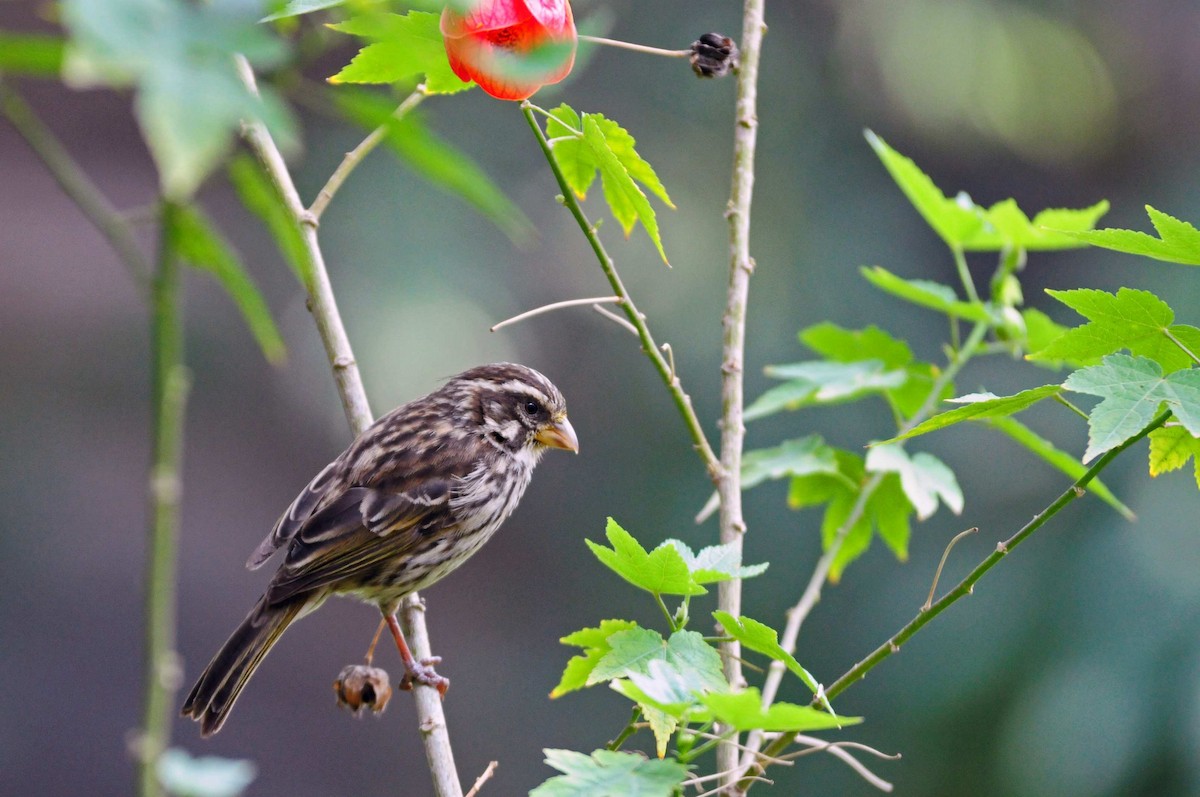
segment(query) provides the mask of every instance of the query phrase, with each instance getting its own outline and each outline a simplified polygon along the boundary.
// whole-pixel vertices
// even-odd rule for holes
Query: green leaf
[[[334,99],[350,119],[368,129],[385,126],[386,144],[406,163],[431,183],[462,199],[471,205],[515,242],[526,243],[534,236],[532,223],[475,162],[462,152],[439,138],[429,129],[422,115],[412,109],[399,120],[394,116],[395,106],[391,100],[365,91],[346,90],[334,92]]]
[[[820,687],[815,679],[795,658],[778,643],[778,635],[776,630],[756,620],[745,616],[735,617],[725,611],[717,611],[712,614],[728,635],[740,642],[742,646],[781,662],[807,686],[814,694],[818,694]]]
[[[588,546],[600,561],[633,585],[656,594],[687,595],[705,594],[707,590],[695,582],[684,559],[674,546],[664,544],[649,553],[627,532],[609,517],[606,533],[611,549],[586,539]]]
[[[1088,469],[1075,457],[1060,450],[1047,440],[1012,417],[994,417],[986,420],[986,424],[999,430],[1072,479],[1077,480],[1085,474]],[[1136,520],[1135,515],[1126,505],[1122,503],[1100,479],[1095,478],[1088,485],[1087,489],[1112,507],[1128,520]]]
[[[238,75],[235,56],[242,55],[255,67],[270,68],[281,63],[288,54],[287,46],[266,26],[257,24],[257,4],[231,0],[194,3],[183,0],[66,0],[62,6],[64,22],[71,35],[63,72],[70,83],[77,86],[104,85],[135,88],[135,113],[159,172],[161,186],[168,199],[179,200],[190,196],[226,153],[245,120],[264,122],[283,150],[293,149],[296,141],[295,124],[285,104],[269,86],[260,87],[260,97],[249,91]]]
[[[822,322],[802,330],[799,335],[801,341],[811,349],[827,359],[842,362],[853,362],[867,360],[878,360],[888,369],[902,368],[912,362],[913,354],[908,344],[873,325],[860,330],[848,330],[830,322]]]
[[[881,392],[901,386],[909,378],[905,369],[889,369],[880,360],[863,360],[855,362],[814,361],[767,367],[766,374],[774,378],[789,380],[784,384],[769,390],[745,409],[745,420],[755,420],[786,409],[793,410],[820,404],[840,403],[854,400],[868,394]]]
[[[968,198],[952,199],[946,196],[914,162],[893,149],[881,138],[868,129],[865,134],[869,143],[894,180],[919,213],[936,233],[951,247],[959,246],[978,232],[983,226],[982,211]]]
[[[585,199],[588,191],[595,178],[598,166],[598,161],[591,148],[583,139],[582,120],[578,112],[564,103],[550,111],[550,117],[547,121],[546,134],[554,153],[555,158],[570,188],[580,200]]]
[[[231,161],[228,171],[231,182],[245,207],[261,219],[274,239],[280,252],[302,286],[309,288],[313,271],[310,255],[304,241],[303,233],[294,215],[287,210],[276,188],[263,171],[260,163],[251,156],[241,153]]]
[[[786,441],[776,447],[745,452],[742,459],[742,473],[741,486],[743,491],[750,489],[768,480],[818,473],[837,474],[838,470],[834,451],[816,434],[804,438]],[[697,516],[697,522],[703,522],[719,507],[719,498],[715,491]]]
[[[261,22],[268,22],[302,15],[343,5],[348,1],[346,0],[291,0],[283,4],[279,10],[263,18]],[[276,3],[277,7],[281,4]]]
[[[609,684],[612,689],[642,706],[653,708],[677,720],[685,719],[697,707],[702,690],[693,685],[679,669],[665,660],[656,658],[649,661],[644,672],[629,672],[626,678],[615,679]]]
[[[1158,238],[1142,232],[1113,228],[1091,231],[1063,230],[1064,234],[1086,243],[1096,246],[1130,254],[1140,255],[1164,261],[1189,265],[1200,265],[1200,232],[1193,226],[1147,205],[1146,210],[1158,234]],[[1058,226],[1047,223],[1051,227]]]
[[[998,397],[990,393],[969,394],[950,400],[963,406],[934,416],[918,425],[906,433],[882,442],[890,443],[914,437],[938,430],[966,420],[979,420],[1015,414],[1048,397],[1055,395],[1061,391],[1061,385],[1046,385],[1019,392],[1010,396]]]
[[[1094,289],[1079,289],[1064,291],[1047,290],[1049,294],[1089,320],[1087,324],[1069,330],[1043,348],[1028,355],[1032,360],[1091,360],[1125,348],[1133,354],[1155,359],[1168,372],[1188,367],[1194,361],[1183,349],[1200,352],[1200,330],[1186,325],[1171,325],[1175,315],[1166,303],[1148,291],[1122,288],[1116,294]]]
[[[1149,469],[1152,477],[1184,467],[1190,458],[1194,460],[1197,486],[1200,486],[1200,440],[1181,426],[1170,425],[1152,431],[1149,436],[1150,442]]]
[[[1200,370],[1179,371],[1165,375],[1157,362],[1147,358],[1117,354],[1104,357],[1100,365],[1079,370],[1071,374],[1063,384],[1066,390],[1098,396],[1104,399],[1088,414],[1089,442],[1084,458],[1085,462],[1129,440],[1149,424],[1164,403],[1186,430],[1194,436],[1200,436]]]
[[[811,707],[775,701],[765,712],[761,704],[761,695],[758,689],[749,688],[736,693],[715,693],[703,696],[702,701],[712,712],[714,717],[723,724],[739,731],[761,730],[771,732],[801,732],[831,729],[861,723],[862,717],[838,717]]]
[[[984,224],[977,233],[963,242],[963,249],[971,251],[1000,251],[1006,248],[1018,248],[1026,250],[1059,250],[1080,248],[1082,241],[1064,232],[1091,230],[1098,219],[1109,210],[1109,202],[1103,201],[1084,209],[1049,209],[1039,212],[1031,221],[1012,198],[994,204],[983,213]]]
[[[830,569],[829,580],[836,584],[848,565],[868,550],[874,534],[878,533],[899,559],[906,559],[910,530],[908,517],[913,511],[896,474],[888,473],[866,502],[862,512],[846,532]],[[836,451],[840,475],[836,478],[823,474],[815,474],[793,478],[789,493],[789,505],[795,508],[826,504],[821,530],[824,549],[829,550],[843,527],[850,519],[867,479],[863,460],[856,455],[843,451]]]
[[[608,639],[610,650],[597,663],[586,681],[588,686],[618,678],[627,678],[632,674],[651,675],[650,666],[653,661],[664,661],[676,669],[693,691],[720,691],[728,688],[723,673],[719,653],[696,632],[683,630],[674,632],[666,641],[657,631],[641,628],[614,632]]]
[[[879,266],[860,269],[866,280],[885,292],[907,301],[942,313],[952,317],[977,322],[989,322],[993,320],[988,305],[981,302],[968,302],[959,300],[951,287],[925,280],[907,280],[897,276]]]
[[[704,547],[698,554],[694,554],[686,544],[676,539],[668,539],[662,544],[674,546],[686,563],[696,583],[703,584],[754,577],[764,572],[769,567],[767,563],[746,566],[742,566],[741,561],[740,545],[733,543]]]
[[[549,779],[530,792],[530,797],[671,797],[688,774],[687,767],[672,760],[649,760],[638,754],[617,751],[595,750],[590,756],[574,751],[555,749],[545,749],[546,763],[564,774]]]
[[[0,30],[0,73],[18,74],[56,78],[61,74],[64,58],[64,42],[61,37],[41,34],[19,33]]]
[[[656,215],[648,200],[635,181],[630,171],[617,155],[617,150],[623,146],[623,139],[610,143],[595,114],[585,114],[583,118],[584,139],[595,156],[606,200],[614,216],[628,237],[635,223],[640,221],[664,262],[669,264],[660,236]]]
[[[903,490],[921,520],[925,520],[935,512],[940,498],[954,514],[961,514],[963,507],[963,495],[952,470],[936,457],[926,452],[920,452],[911,456],[898,444],[881,444],[872,447],[867,455],[865,464],[868,472],[897,473]]]
[[[1040,352],[1068,331],[1068,327],[1058,324],[1042,311],[1035,308],[1028,308],[1020,311],[1025,328],[1024,348],[1029,355]],[[1077,368],[1097,364],[1100,356],[1080,359],[1074,358],[1056,360],[1044,357],[1030,356],[1026,358],[1033,363],[1057,370],[1065,365]]]
[[[897,474],[888,473],[868,501],[865,512],[880,539],[886,544],[898,561],[905,562],[908,558],[908,545],[911,535],[910,517],[914,513],[914,508]]]
[[[256,768],[251,761],[223,758],[214,756],[194,757],[180,748],[170,748],[161,754],[155,764],[155,773],[162,786],[175,797],[235,797],[243,793],[256,776]]]
[[[460,80],[450,67],[439,25],[440,15],[429,12],[412,11],[404,15],[376,12],[359,14],[346,21],[328,26],[334,30],[368,40],[369,44],[361,49],[345,67],[328,79],[332,84],[355,83],[391,83],[414,80],[424,74],[425,92],[432,94],[451,94],[471,88],[474,84]]]
[[[639,628],[636,622],[613,619],[602,621],[599,627],[582,629],[560,639],[561,643],[584,648],[584,653],[573,657],[569,660],[559,684],[550,693],[550,698],[555,698],[588,685],[588,679],[597,664],[611,649],[607,639],[617,632]]]
[[[913,161],[894,150],[869,129],[864,135],[894,180],[924,219],[949,247],[973,251],[999,251],[1006,248],[1018,248],[1028,250],[1053,250],[1079,247],[1078,233],[1091,229],[1109,207],[1106,200],[1084,209],[1049,209],[1041,211],[1031,221],[1012,199],[1004,200],[985,210],[963,192],[952,198],[945,195]]]
[[[237,306],[269,362],[278,364],[284,360],[286,352],[284,344],[266,303],[236,254],[198,209],[182,207],[173,215],[173,235],[178,255],[192,266],[213,276]]]

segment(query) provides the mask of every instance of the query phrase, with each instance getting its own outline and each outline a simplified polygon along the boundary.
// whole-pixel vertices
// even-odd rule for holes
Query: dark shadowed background
[[[543,370],[564,390],[583,449],[578,457],[549,453],[518,512],[483,553],[427,593],[434,646],[454,684],[445,705],[462,777],[468,785],[492,758],[501,762],[484,795],[520,795],[550,775],[541,748],[600,748],[627,720],[626,702],[602,688],[547,700],[570,653],[557,638],[608,616],[657,622],[655,606],[596,563],[582,539],[600,539],[609,514],[649,544],[674,535],[697,547],[715,541],[715,522],[691,523],[710,488],[674,408],[631,335],[586,308],[558,312],[491,334],[490,324],[545,302],[609,292],[516,107],[476,93],[426,103],[437,131],[479,160],[537,225],[538,239],[523,251],[460,202],[429,187],[381,149],[352,177],[323,219],[321,240],[376,413],[433,389],[442,378],[477,363],[512,358]],[[762,365],[806,359],[795,332],[825,318],[851,328],[876,323],[913,341],[919,356],[936,360],[946,330],[936,316],[883,297],[858,277],[858,266],[878,263],[903,276],[953,282],[953,262],[886,175],[861,136],[868,126],[923,166],[946,191],[966,190],[983,205],[1012,196],[1027,210],[1113,201],[1103,225],[1147,229],[1144,203],[1191,221],[1200,220],[1200,6],[1190,0],[841,0],[770,3],[762,79],[747,396],[767,388]],[[146,314],[127,272],[10,127],[0,121],[0,677],[0,793],[16,795],[123,794],[134,784],[125,742],[141,714],[141,612],[149,425]],[[905,759],[872,766],[906,795],[1200,795],[1200,505],[1190,472],[1149,480],[1143,444],[1112,467],[1106,479],[1140,516],[1131,526],[1094,498],[1077,503],[837,705],[868,720],[851,735]],[[200,194],[262,286],[290,347],[284,367],[266,366],[232,304],[202,275],[187,279],[187,356],[193,377],[187,427],[178,645],[188,684],[253,602],[269,576],[241,565],[300,487],[348,443],[346,424],[302,293],[264,232],[217,177]],[[629,128],[680,208],[658,214],[674,270],[664,267],[639,229],[626,244],[611,221],[602,232],[659,340],[672,343],[680,373],[715,436],[734,83],[697,81],[683,63],[606,49],[538,102],[602,112]],[[330,685],[340,667],[360,657],[378,616],[362,605],[336,600],[290,631],[265,664],[219,737],[201,742],[194,724],[177,720],[173,742],[192,751],[253,759],[260,771],[251,795],[424,795],[430,791],[410,698],[401,693],[381,719],[356,720],[336,710]],[[879,544],[850,569],[807,622],[797,657],[826,684],[899,627],[920,607],[945,542],[969,524],[983,530],[956,548],[943,578],[955,579],[1065,487],[1065,478],[986,430],[962,427],[918,442],[955,468],[968,501],[963,518],[943,512],[914,529],[911,561],[901,565]],[[130,97],[23,81],[19,87],[119,207],[152,201],[156,177],[130,115]],[[781,628],[819,553],[819,514],[788,512],[780,484],[747,495],[747,561],[771,561],[768,573],[746,584],[745,613]],[[1029,256],[1025,296],[1064,323],[1078,320],[1042,294],[1042,287],[1148,287],[1171,302],[1183,323],[1200,323],[1198,272],[1086,249]],[[577,17],[603,13],[615,38],[682,48],[706,30],[740,33],[740,5],[733,2],[578,3]],[[750,426],[751,448],[816,431],[851,449],[892,429],[881,402],[781,416]],[[296,175],[309,199],[361,133],[307,114]],[[873,790],[828,756],[773,770],[781,794],[870,794]],[[1007,392],[1049,381],[1031,365],[987,361],[961,375],[958,390]],[[1084,427],[1067,412],[1047,408],[1027,420],[1071,451],[1083,451]],[[0,2],[0,28],[43,28],[35,2]],[[993,263],[972,260],[983,280]]]

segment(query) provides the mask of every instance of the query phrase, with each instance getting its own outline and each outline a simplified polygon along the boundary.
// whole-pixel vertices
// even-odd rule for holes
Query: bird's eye
[[[531,416],[536,415],[542,408],[540,403],[533,399],[529,399],[524,403],[523,407],[526,413]]]

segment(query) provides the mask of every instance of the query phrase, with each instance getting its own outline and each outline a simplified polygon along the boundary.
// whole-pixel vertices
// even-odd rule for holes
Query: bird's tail
[[[202,735],[207,737],[220,730],[239,695],[267,654],[285,630],[299,616],[307,601],[295,601],[276,606],[268,605],[264,595],[207,666],[190,692],[180,713],[200,722]]]

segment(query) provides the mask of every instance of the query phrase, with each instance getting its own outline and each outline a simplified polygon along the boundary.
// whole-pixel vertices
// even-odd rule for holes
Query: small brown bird
[[[182,708],[182,714],[200,721],[204,737],[221,729],[240,692],[289,624],[319,607],[331,595],[349,595],[378,606],[388,622],[406,669],[405,683],[417,682],[435,686],[444,694],[448,682],[426,663],[413,660],[394,615],[404,597],[441,579],[479,549],[515,509],[531,478],[533,468],[548,447],[578,452],[578,439],[567,417],[563,395],[545,376],[523,365],[501,363],[476,367],[450,379],[443,387],[380,418],[306,486],[246,564],[256,570],[281,547],[287,554],[262,597],[202,673]]]

